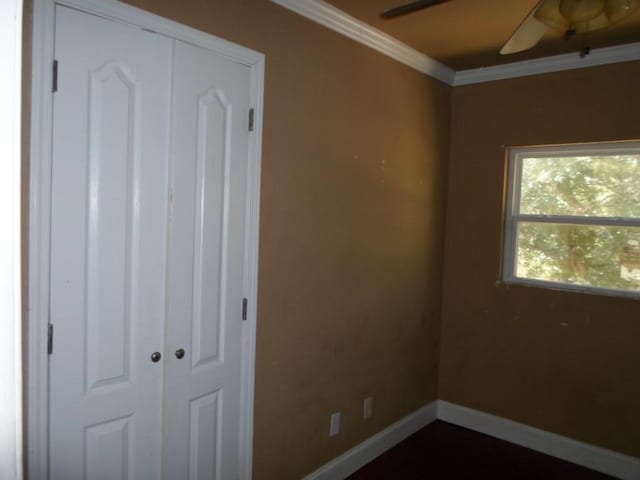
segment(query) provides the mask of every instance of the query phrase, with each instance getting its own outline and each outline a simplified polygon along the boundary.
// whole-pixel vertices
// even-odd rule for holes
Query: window
[[[617,143],[543,147],[513,148],[509,150],[509,177],[506,208],[503,277],[505,282],[537,285],[575,290],[632,295],[640,295],[640,142],[615,142]]]

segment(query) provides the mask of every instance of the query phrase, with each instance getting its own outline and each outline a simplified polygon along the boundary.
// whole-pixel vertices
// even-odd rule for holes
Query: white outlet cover
[[[340,412],[336,412],[336,413],[331,414],[330,425],[330,429],[329,433],[330,437],[332,437],[340,433]]]
[[[372,404],[373,400],[372,397],[368,397],[364,399],[363,404],[363,419],[367,419],[371,417],[372,415]]]

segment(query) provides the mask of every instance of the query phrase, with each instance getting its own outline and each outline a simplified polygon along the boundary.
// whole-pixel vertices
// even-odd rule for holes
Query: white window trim
[[[517,229],[518,222],[532,221],[542,223],[634,227],[640,227],[640,218],[635,218],[556,215],[542,215],[514,213],[514,208],[520,203],[522,166],[522,158],[534,156],[538,158],[544,157],[581,156],[592,156],[600,154],[620,155],[625,154],[638,154],[640,150],[640,141],[628,141],[542,146],[512,147],[508,149],[507,159],[508,163],[506,189],[506,199],[504,221],[502,270],[501,281],[506,284],[513,284],[542,287],[551,289],[583,293],[636,298],[640,298],[640,292],[556,282],[520,277],[515,276]]]

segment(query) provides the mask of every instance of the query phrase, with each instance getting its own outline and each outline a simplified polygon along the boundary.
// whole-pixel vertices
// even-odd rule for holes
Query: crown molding
[[[588,56],[581,58],[579,53],[564,54],[495,66],[456,71],[415,49],[355,18],[322,0],[271,0],[272,2],[303,16],[319,24],[331,29],[413,68],[452,86],[459,86],[534,75],[640,60],[640,42],[618,46],[593,49]]]
[[[455,71],[441,63],[427,56],[415,49],[357,19],[351,16],[322,0],[270,0],[275,3],[352,39],[447,84],[452,85],[455,77]]]
[[[592,67],[616,63],[640,60],[640,42],[618,46],[594,49],[582,59],[579,53],[572,53],[559,55],[489,67],[457,71],[452,86],[458,86],[494,81],[498,80],[549,73],[575,69]]]

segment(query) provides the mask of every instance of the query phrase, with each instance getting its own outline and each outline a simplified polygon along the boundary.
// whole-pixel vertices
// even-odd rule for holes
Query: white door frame
[[[31,480],[46,480],[48,468],[48,352],[50,236],[53,97],[52,91],[54,50],[55,5],[63,5],[113,20],[133,25],[208,49],[251,68],[251,104],[254,109],[254,131],[249,137],[244,287],[244,295],[248,300],[247,320],[243,322],[240,422],[239,478],[248,479],[252,478],[254,392],[259,221],[263,95],[265,58],[262,54],[178,23],[113,0],[34,0],[32,58],[29,226],[29,274],[28,349],[28,473]]]

